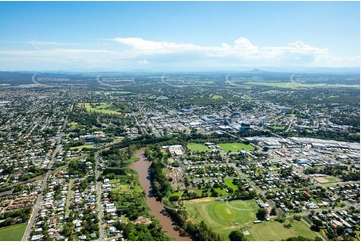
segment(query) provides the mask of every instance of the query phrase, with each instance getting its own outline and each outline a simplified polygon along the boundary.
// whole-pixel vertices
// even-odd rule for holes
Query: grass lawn
[[[215,188],[215,190],[218,194],[220,196],[226,196],[229,194],[225,191],[228,189],[225,189]]]
[[[291,223],[292,227],[288,228],[285,228],[284,225],[290,224],[288,221],[284,223],[280,223],[275,221],[267,222],[258,224],[254,224],[249,230],[254,239],[258,241],[265,241],[274,240],[281,241],[282,239],[286,239],[290,237],[303,236],[312,239],[316,236],[302,221],[295,221]]]
[[[293,82],[244,82],[245,85],[260,85],[273,87],[280,88],[296,89],[301,90],[301,89],[306,90],[312,88],[339,88],[339,86],[335,84],[329,84],[325,85],[321,84],[301,84]],[[346,86],[344,87],[353,88],[359,88],[358,85],[354,85],[356,86]]]
[[[220,234],[224,239],[228,239],[229,233],[234,230],[243,227],[247,224],[251,225],[256,218],[257,206],[255,201],[232,201],[228,203],[231,206],[228,206],[226,202],[215,201],[211,202],[193,202],[191,200],[184,203],[191,217],[200,222],[202,220],[208,225],[216,232]],[[235,227],[235,223],[239,223],[239,225]]]
[[[68,125],[72,128],[73,128],[77,127],[78,123],[79,122],[69,122]]]
[[[135,186],[135,187],[129,184],[125,185],[126,184],[120,184],[119,180],[117,179],[113,179],[109,181],[109,184],[114,184],[115,186],[116,187],[111,189],[112,191],[116,191],[120,193],[128,193],[132,194],[134,192],[132,191],[138,192],[142,192],[143,190],[141,186]]]
[[[210,98],[213,99],[223,99],[223,97],[219,95],[212,95],[211,93]]]
[[[272,126],[270,127],[274,130],[284,130],[285,127],[283,126]]]
[[[225,178],[224,180],[226,185],[234,190],[236,190],[239,188],[237,186],[232,183],[232,181],[235,179],[233,178]]]
[[[227,202],[213,201],[198,199],[196,200],[185,201],[185,205],[190,216],[194,219],[200,222],[202,220],[216,232],[220,234],[225,240],[228,240],[228,236],[231,231],[246,227],[250,234],[245,236],[248,240],[265,241],[286,239],[290,237],[301,235],[310,238],[314,238],[313,232],[302,222],[298,221],[294,221],[289,229],[283,226],[286,224],[290,224],[290,222],[281,223],[273,221],[257,224],[253,224],[253,221],[257,220],[256,215],[258,207],[254,200],[249,200],[245,201],[241,200]]]
[[[250,85],[261,85],[273,87],[282,88],[296,89],[300,89],[305,88],[306,85],[303,85],[297,84],[293,82],[292,83],[290,82],[246,82],[243,84]]]
[[[0,229],[0,241],[21,241],[23,235],[27,226],[26,222],[22,224],[18,224],[10,226]]]
[[[209,148],[206,146],[202,144],[190,143],[188,145],[187,143],[187,148],[191,151],[198,151],[200,152],[205,151],[205,152],[209,151]]]
[[[336,177],[332,176],[326,176],[325,179],[326,179],[330,182],[335,183],[333,182],[338,182],[342,181],[342,180]]]
[[[183,192],[181,191],[177,192],[175,192],[170,195],[173,196],[177,196],[181,197],[183,194]]]
[[[82,150],[84,148],[90,149],[95,147],[92,145],[81,145],[83,146],[79,146],[71,147],[70,150],[76,150],[74,149]]]
[[[223,144],[218,144],[223,150],[224,152],[228,152],[230,150],[232,152],[236,152],[240,150],[254,150],[254,148],[253,146],[242,143],[221,143]]]
[[[81,107],[86,107],[84,108],[88,111],[86,112],[94,112],[110,114],[120,114],[120,112],[113,110],[109,109],[112,107],[112,104],[102,104],[93,108],[91,107],[90,103],[79,103],[78,106]]]

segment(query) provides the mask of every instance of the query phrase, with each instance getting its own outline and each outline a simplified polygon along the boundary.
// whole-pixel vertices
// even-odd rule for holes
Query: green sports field
[[[24,233],[27,226],[27,224],[25,223],[23,224],[18,224],[7,227],[0,229],[0,241],[21,241],[22,238]]]
[[[209,148],[207,146],[200,144],[193,143],[189,143],[188,145],[187,143],[187,148],[191,151],[198,151],[200,152],[205,151],[205,152],[209,151]]]
[[[254,148],[253,146],[242,143],[221,143],[223,144],[218,144],[223,150],[225,152],[231,151],[232,152],[236,152],[240,150],[254,150]]]
[[[200,222],[202,220],[216,232],[220,234],[224,239],[228,240],[228,236],[231,231],[247,227],[246,228],[250,234],[245,236],[248,240],[265,241],[286,239],[290,237],[301,235],[303,236],[310,235],[305,237],[314,238],[313,232],[302,222],[296,221],[292,221],[290,229],[283,226],[290,223],[288,220],[283,224],[275,221],[265,222],[258,224],[253,224],[253,221],[257,220],[256,215],[258,207],[254,200],[246,200],[248,201],[239,200],[227,202],[221,201],[212,201],[208,199],[197,199],[184,202],[188,212],[192,218]]]
[[[94,112],[110,114],[120,114],[120,112],[113,110],[112,111],[113,105],[111,104],[102,104],[95,107],[96,108],[91,107],[90,103],[79,103],[78,106],[80,107],[84,107],[87,111],[88,112]]]

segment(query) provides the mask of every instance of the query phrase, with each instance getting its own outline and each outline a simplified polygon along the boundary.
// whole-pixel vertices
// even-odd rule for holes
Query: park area
[[[254,150],[254,147],[250,145],[242,143],[222,143],[217,145],[222,148],[224,152],[228,152],[229,151],[233,152],[237,152],[241,150]]]
[[[211,150],[206,146],[202,144],[190,143],[188,145],[187,143],[187,148],[192,152],[200,152],[204,151],[206,152]]]
[[[26,223],[22,223],[24,224],[19,224],[13,225],[3,228],[0,229],[0,241],[21,241],[27,225]]]
[[[79,103],[78,106],[82,108],[85,108],[87,112],[93,112],[109,114],[120,114],[120,112],[115,110],[112,104],[102,104],[93,106],[89,103]]]
[[[228,236],[231,231],[242,229],[243,232],[248,240],[262,241],[279,240],[301,235],[302,236],[308,235],[312,238],[315,236],[310,236],[313,232],[301,221],[292,220],[287,219],[286,222],[282,223],[274,221],[268,222],[264,222],[257,224],[252,223],[257,219],[256,214],[259,208],[254,200],[217,201],[213,198],[208,198],[204,199],[198,199],[186,201],[185,204],[187,211],[192,218],[200,222],[202,220],[216,232],[220,234],[223,238],[228,240]]]

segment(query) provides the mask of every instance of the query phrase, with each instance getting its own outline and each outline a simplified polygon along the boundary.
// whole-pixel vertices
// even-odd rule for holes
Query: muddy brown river
[[[176,231],[176,227],[170,217],[163,215],[161,211],[165,208],[164,207],[161,202],[156,200],[156,198],[152,196],[152,192],[149,173],[149,169],[152,162],[148,161],[144,156],[145,148],[142,148],[135,153],[135,156],[139,158],[138,162],[132,163],[130,167],[138,172],[139,181],[146,194],[146,202],[150,210],[150,214],[159,220],[162,227],[163,232],[167,235],[173,238],[178,241],[191,241],[191,238],[189,237],[180,236],[179,232]]]

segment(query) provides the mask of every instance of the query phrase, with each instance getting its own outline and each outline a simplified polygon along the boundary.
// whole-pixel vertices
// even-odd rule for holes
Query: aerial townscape
[[[182,2],[0,2],[0,15],[5,24],[0,25],[0,173],[0,241],[360,241],[360,2]]]

